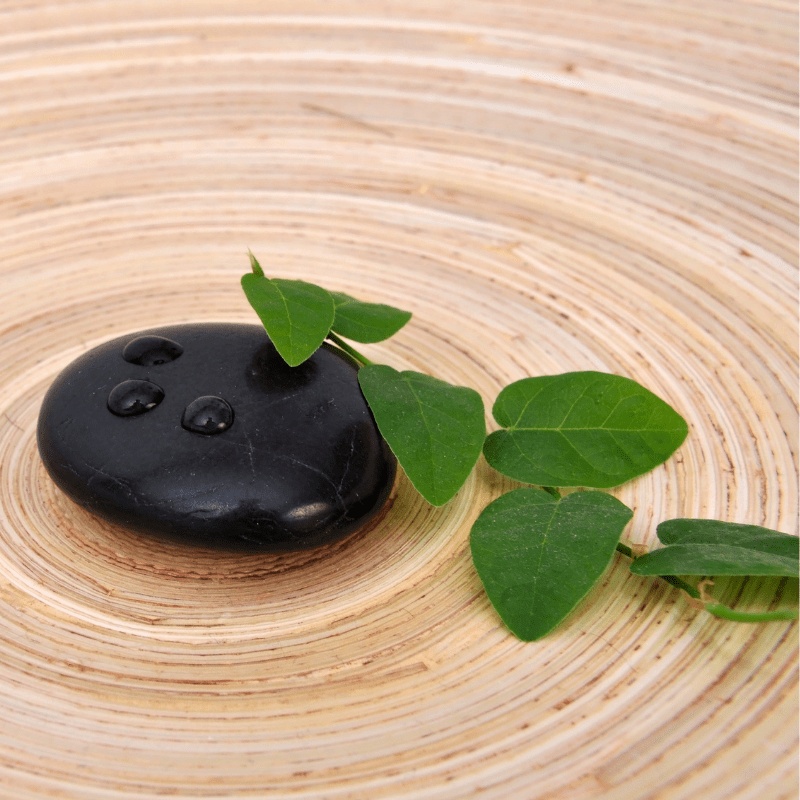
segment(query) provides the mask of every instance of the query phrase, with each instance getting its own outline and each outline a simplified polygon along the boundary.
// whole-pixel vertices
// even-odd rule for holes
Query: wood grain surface
[[[459,495],[441,510],[426,505],[402,475],[383,519],[339,545],[301,556],[235,556],[177,548],[101,523],[70,502],[52,485],[36,453],[35,426],[43,393],[60,369],[89,348],[116,335],[156,325],[209,320],[256,321],[238,286],[250,247],[272,275],[302,279],[411,310],[415,319],[392,340],[363,348],[370,357],[477,388],[489,407],[504,384],[525,376],[594,368],[632,377],[671,403],[690,422],[690,438],[663,467],[613,491],[636,511],[625,540],[653,547],[657,522],[677,516],[706,516],[797,533],[797,8],[784,0],[511,0],[88,2],[0,1],[0,797],[4,800],[144,800],[152,798],[514,798],[518,800],[795,798],[797,794],[797,624],[733,624],[696,611],[671,586],[631,575],[621,555],[580,608],[547,639],[525,645],[506,632],[483,593],[469,557],[468,529],[486,503],[512,486],[481,463]],[[741,610],[797,603],[797,582],[727,579],[713,587],[717,597]]]

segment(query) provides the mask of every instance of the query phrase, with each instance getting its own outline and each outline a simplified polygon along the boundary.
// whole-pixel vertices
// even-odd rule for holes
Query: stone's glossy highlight
[[[182,416],[181,424],[187,430],[207,435],[215,435],[227,430],[233,422],[234,416],[233,410],[227,402],[221,398],[213,396],[203,396],[195,400],[186,407]]]
[[[176,342],[161,336],[153,335],[145,335],[133,339],[127,343],[122,352],[123,359],[130,363],[145,366],[161,365],[173,361],[182,355],[183,349],[181,345]]]
[[[72,499],[98,516],[138,531],[208,547],[276,552],[305,549],[340,539],[365,525],[383,506],[391,491],[397,462],[378,431],[358,385],[357,368],[350,358],[326,344],[305,363],[293,369],[285,364],[259,325],[214,324],[171,326],[135,334],[180,342],[184,352],[178,359],[158,365],[133,364],[120,356],[133,337],[119,337],[79,357],[56,378],[43,401],[38,424],[39,453],[55,483]],[[163,400],[146,413],[120,416],[108,412],[107,400],[114,387],[129,380],[156,383],[163,391]],[[182,427],[184,414],[198,398],[219,397],[232,409],[233,423],[219,435],[198,435]]]
[[[108,396],[107,407],[113,413],[119,416],[129,416],[142,414],[156,407],[164,399],[164,391],[157,385],[147,380],[132,379],[124,381],[113,388]]]

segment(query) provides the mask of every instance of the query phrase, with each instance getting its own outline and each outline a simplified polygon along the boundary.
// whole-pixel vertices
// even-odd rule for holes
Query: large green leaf
[[[364,343],[372,343],[382,341],[392,336],[404,326],[411,318],[412,314],[388,305],[362,302],[344,293],[332,292],[336,308],[332,331],[351,340]]]
[[[684,440],[688,432],[687,423],[669,405],[633,380],[610,374],[589,371],[522,379],[503,389],[495,402],[493,413],[496,420],[505,430],[493,432],[486,439],[484,453],[490,465],[506,476],[528,483],[560,487],[579,486],[606,488],[618,485],[650,470],[667,459]]]
[[[505,494],[486,507],[473,526],[470,539],[473,561],[491,602],[509,629],[519,638],[528,641],[542,638],[566,617],[593,586],[609,564],[624,528],[632,516],[632,511],[613,496],[599,492],[577,492],[560,499],[541,489],[521,488]]]
[[[248,300],[260,318],[270,338],[283,359],[291,366],[297,366],[310,357],[320,346],[328,334],[334,321],[335,307],[333,298],[327,290],[305,281],[267,278],[262,274],[248,273],[241,278],[242,287]]]
[[[361,389],[371,409],[378,427],[412,483],[428,502],[436,506],[442,505],[452,498],[464,483],[480,455],[486,429],[484,407],[480,395],[473,389],[455,386],[421,373],[411,371],[399,372],[386,365],[370,365],[360,368],[358,375]]]
[[[757,526],[702,519],[675,519],[661,523],[657,528],[658,537],[666,546],[635,559],[630,568],[636,575],[744,575],[799,576],[800,540],[795,536]]]

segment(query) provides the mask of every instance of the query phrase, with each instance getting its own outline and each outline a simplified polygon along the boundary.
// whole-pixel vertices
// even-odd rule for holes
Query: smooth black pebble
[[[121,337],[95,348],[69,365],[56,379],[45,396],[38,421],[38,449],[51,478],[73,500],[102,518],[141,532],[222,549],[280,552],[306,549],[343,538],[363,526],[382,508],[390,493],[397,467],[395,458],[380,435],[358,385],[356,364],[347,356],[326,344],[300,367],[288,368],[260,326],[213,323],[171,326]]]

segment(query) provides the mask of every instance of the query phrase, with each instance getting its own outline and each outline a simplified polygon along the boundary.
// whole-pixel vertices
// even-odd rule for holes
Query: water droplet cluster
[[[110,393],[107,402],[108,409],[117,416],[125,417],[140,415],[157,407],[165,397],[164,389],[151,381],[144,379],[129,379],[115,386]],[[234,421],[234,411],[224,399],[209,395],[199,397],[189,404],[183,412],[181,424],[184,429],[206,435],[216,435],[228,429]],[[132,340],[123,348],[122,357],[126,362],[143,366],[158,366],[174,361],[183,354],[183,346],[169,339],[154,335],[143,335]]]

